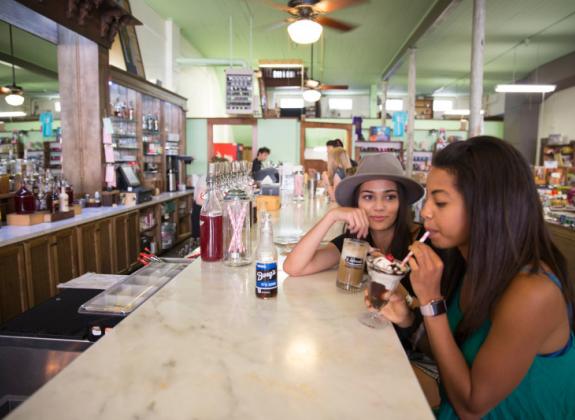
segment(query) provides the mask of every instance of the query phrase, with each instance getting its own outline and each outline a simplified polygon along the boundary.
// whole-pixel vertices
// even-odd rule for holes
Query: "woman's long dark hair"
[[[466,208],[469,228],[469,250],[466,264],[458,251],[450,250],[445,262],[446,270],[442,286],[444,293],[450,293],[461,280],[461,274],[465,271],[471,302],[456,333],[457,340],[462,340],[482,325],[490,316],[496,303],[514,278],[527,266],[532,274],[539,272],[544,264],[559,278],[566,304],[575,304],[574,288],[568,278],[566,259],[552,242],[544,221],[542,207],[529,165],[514,147],[500,139],[485,135],[449,145],[434,157],[433,167],[443,169],[455,176],[457,189],[462,194]]]

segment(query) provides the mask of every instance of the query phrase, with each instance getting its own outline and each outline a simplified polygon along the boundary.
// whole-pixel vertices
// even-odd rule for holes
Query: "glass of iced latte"
[[[347,237],[344,241],[340,259],[336,282],[337,287],[349,291],[361,291],[363,284],[364,268],[367,254],[369,249],[369,244],[365,241]]]

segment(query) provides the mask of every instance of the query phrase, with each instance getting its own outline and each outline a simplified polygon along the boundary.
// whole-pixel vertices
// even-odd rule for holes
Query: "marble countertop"
[[[199,260],[193,263],[138,309],[32,396],[10,415],[9,419],[292,419],[398,418],[429,419],[433,417],[393,328],[374,330],[360,324],[357,318],[365,309],[362,294],[348,294],[335,287],[335,270],[300,278],[289,277],[280,269],[278,297],[264,301],[255,297],[255,264],[232,269],[221,263],[206,263]],[[325,206],[308,203],[278,215],[276,231],[287,230],[284,221],[293,222],[301,211],[307,216],[294,228],[306,230],[325,210]]]
[[[180,192],[163,193],[157,196],[154,196],[152,200],[144,203],[133,206],[126,206],[122,205],[113,207],[83,208],[81,214],[69,219],[51,223],[42,223],[30,226],[3,226],[0,229],[0,247],[37,237],[75,226],[105,218],[115,216],[127,212],[135,210],[183,196],[192,194],[192,191]]]

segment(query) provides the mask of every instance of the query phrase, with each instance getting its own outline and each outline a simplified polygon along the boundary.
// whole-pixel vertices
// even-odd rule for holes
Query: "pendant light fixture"
[[[16,85],[15,74],[15,67],[13,61],[14,57],[13,42],[12,25],[9,25],[10,49],[10,53],[12,60],[12,85],[4,86],[3,91],[9,94],[4,98],[8,105],[15,106],[19,106],[24,103],[23,90],[22,88]]]
[[[311,19],[307,18],[302,18],[295,21],[288,25],[287,29],[290,37],[293,42],[300,44],[312,44],[318,41],[322,33],[323,29],[322,25]]]
[[[321,97],[321,93],[318,89],[312,88],[308,88],[303,91],[303,97],[304,101],[309,102],[315,102],[319,101]],[[313,83],[312,82],[311,86],[319,87],[319,82],[316,82],[313,78],[313,43],[311,46],[311,52],[310,75],[310,79]],[[306,84],[309,86],[311,84]]]

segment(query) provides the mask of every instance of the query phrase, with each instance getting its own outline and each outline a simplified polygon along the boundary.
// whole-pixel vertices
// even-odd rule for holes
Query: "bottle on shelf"
[[[15,205],[15,210],[17,214],[33,214],[36,210],[36,201],[34,195],[27,186],[27,180],[23,180],[20,187],[16,192],[14,199]]]
[[[278,285],[277,280],[277,252],[273,240],[273,228],[270,214],[267,212],[262,212],[261,216],[259,241],[256,253],[256,280],[255,293],[257,298],[272,298],[277,296]]]
[[[61,192],[59,196],[60,209],[58,210],[61,212],[68,212],[70,209],[68,202],[68,195],[66,192],[66,188],[67,187],[63,186],[61,188]]]
[[[215,261],[220,261],[223,257],[223,215],[221,205],[215,193],[214,186],[214,180],[210,176],[207,181],[208,187],[204,202],[200,214],[200,247],[202,260],[210,262]]]

